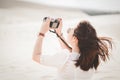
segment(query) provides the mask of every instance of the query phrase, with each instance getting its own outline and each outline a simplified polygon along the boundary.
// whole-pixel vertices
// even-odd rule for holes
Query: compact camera
[[[50,23],[49,27],[52,28],[58,28],[60,22],[56,19],[52,19],[50,22]],[[44,21],[49,17],[46,17],[42,20]]]

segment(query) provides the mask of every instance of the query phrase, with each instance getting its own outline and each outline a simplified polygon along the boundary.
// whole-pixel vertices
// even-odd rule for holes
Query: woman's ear
[[[77,37],[73,36],[73,39],[72,39],[74,43],[78,42],[78,41]]]

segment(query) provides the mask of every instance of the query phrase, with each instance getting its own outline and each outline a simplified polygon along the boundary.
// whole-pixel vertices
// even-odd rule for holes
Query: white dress
[[[60,52],[55,54],[55,55],[50,56],[46,55],[45,57],[45,55],[41,55],[40,59],[40,63],[44,65],[57,67],[58,71],[57,79],[55,80],[90,80],[92,77],[94,73],[94,71],[95,70],[91,69],[88,71],[84,71],[79,68],[80,67],[76,68],[77,67],[73,64],[75,64],[75,61],[73,60],[77,60],[79,58],[80,54],[73,52],[75,53],[71,53],[67,50],[64,50]]]

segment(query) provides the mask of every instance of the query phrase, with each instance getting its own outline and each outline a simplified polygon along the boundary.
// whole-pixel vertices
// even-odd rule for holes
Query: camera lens
[[[56,18],[54,22],[59,22]]]

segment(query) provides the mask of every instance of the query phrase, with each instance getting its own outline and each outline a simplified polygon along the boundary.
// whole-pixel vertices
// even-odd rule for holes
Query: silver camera
[[[50,22],[50,23],[49,27],[52,28],[58,28],[60,22],[56,19],[52,19]],[[42,20],[44,21],[49,17],[46,17]]]

